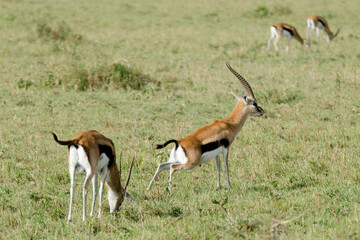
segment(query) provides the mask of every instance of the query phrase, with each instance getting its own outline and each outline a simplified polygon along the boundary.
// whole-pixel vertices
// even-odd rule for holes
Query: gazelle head
[[[232,95],[239,101],[243,101],[243,102],[246,107],[250,117],[251,116],[261,117],[264,113],[263,109],[259,106],[258,105],[252,89],[248,82],[238,73],[231,67],[229,63],[226,63],[226,65],[231,72],[237,77],[246,90],[248,96],[244,93],[243,92],[242,97],[240,97],[236,94],[232,92]]]
[[[330,36],[329,35],[330,40],[334,39],[339,33],[340,32],[340,28],[339,28],[334,35],[332,32]]]
[[[108,196],[110,211],[112,213],[117,212],[122,204],[124,200],[126,195],[126,191],[131,175],[133,165],[135,158],[136,157],[134,157],[130,166],[128,176],[124,187],[121,192],[122,193],[118,193],[109,189]],[[121,155],[120,153],[119,162],[119,183],[121,187],[121,185],[120,180],[121,182]],[[111,174],[111,173],[112,172],[108,173]]]

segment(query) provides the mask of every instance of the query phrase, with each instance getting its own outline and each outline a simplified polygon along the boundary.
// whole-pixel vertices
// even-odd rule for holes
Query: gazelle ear
[[[246,105],[247,103],[248,105],[248,99],[245,93],[243,91],[242,93],[242,97]]]
[[[238,101],[241,99],[236,93],[232,92],[231,93],[236,99]]]

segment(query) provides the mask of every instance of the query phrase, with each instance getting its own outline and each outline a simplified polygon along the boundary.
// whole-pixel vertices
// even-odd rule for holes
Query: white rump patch
[[[273,26],[271,26],[270,29],[271,35],[273,35],[277,36],[278,35],[277,32],[276,28]]]
[[[87,156],[83,147],[81,146],[76,147],[72,145],[69,150],[69,163],[70,169],[75,168],[79,172],[85,171],[87,172],[91,172],[91,167]]]
[[[179,163],[183,164],[187,162],[188,160],[182,147],[180,145],[175,152],[175,147],[171,150],[170,157],[168,161],[168,162],[175,163]]]
[[[77,149],[74,145],[70,146],[69,155],[69,164],[70,168],[76,168],[77,172],[81,172],[85,171],[90,173],[91,172],[91,168],[89,160],[83,147],[79,145]],[[95,171],[96,174],[100,175],[102,169],[108,165],[109,161],[109,159],[105,153],[102,153],[98,161]]]

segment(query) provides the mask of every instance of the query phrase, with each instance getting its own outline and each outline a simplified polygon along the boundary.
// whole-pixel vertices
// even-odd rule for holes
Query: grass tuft
[[[255,9],[250,11],[245,12],[245,16],[255,18],[264,18],[274,16],[288,16],[292,14],[293,13],[291,9],[288,7],[284,6],[280,6],[276,5],[272,10],[270,9],[266,6],[259,6]]]
[[[75,34],[71,29],[66,22],[63,21],[58,24],[54,26],[50,26],[49,24],[44,22],[40,23],[37,24],[37,33],[39,38],[46,40],[57,40],[61,41],[70,40],[81,40],[82,36],[79,34]]]

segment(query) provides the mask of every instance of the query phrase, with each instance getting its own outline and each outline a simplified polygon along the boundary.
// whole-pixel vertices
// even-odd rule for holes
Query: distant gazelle
[[[271,35],[268,41],[268,50],[270,50],[270,46],[272,41],[274,41],[273,43],[276,51],[278,51],[277,43],[282,35],[287,37],[286,50],[286,52],[288,52],[290,39],[294,38],[300,42],[300,43],[306,47],[310,46],[301,38],[301,37],[298,33],[295,27],[285,23],[274,23],[270,28]]]
[[[320,29],[321,30],[323,30],[324,35],[327,42],[328,42],[333,39],[337,36],[340,30],[339,28],[335,34],[332,33],[326,20],[326,19],[320,16],[314,15],[307,17],[307,30],[309,42],[311,41],[312,30],[313,31],[316,27],[316,42],[318,42]]]
[[[95,201],[98,194],[97,175],[100,175],[101,179],[100,185],[99,208],[98,217],[102,216],[101,215],[102,195],[104,182],[106,181],[108,188],[108,197],[110,212],[114,212],[118,210],[122,203],[125,196],[133,200],[133,199],[126,191],[130,178],[134,160],[132,161],[124,188],[121,186],[121,155],[119,160],[120,168],[119,170],[116,164],[116,157],[115,148],[112,140],[94,130],[78,133],[75,137],[67,141],[60,141],[55,133],[52,133],[54,139],[58,144],[68,146],[69,160],[69,167],[71,183],[70,194],[70,202],[68,219],[68,223],[71,223],[72,219],[72,206],[74,193],[75,175],[76,171],[80,172],[85,171],[86,175],[83,187],[83,221],[85,221],[86,215],[86,198],[90,181],[93,183],[93,201],[90,215],[92,216],[94,212]]]
[[[252,89],[246,80],[227,63],[226,65],[229,69],[239,80],[246,90],[248,96],[243,93],[242,97],[240,97],[234,93],[232,93],[237,100],[238,101],[231,115],[227,118],[220,120],[214,120],[211,124],[204,126],[185,138],[175,139],[170,140],[161,145],[157,145],[157,149],[163,148],[171,143],[175,143],[175,147],[171,151],[168,162],[160,163],[147,189],[149,189],[160,172],[170,169],[169,183],[168,188],[170,192],[172,179],[175,172],[181,170],[191,170],[215,158],[218,176],[217,188],[220,188],[220,160],[219,155],[222,153],[225,168],[227,183],[227,188],[230,189],[229,168],[228,162],[229,150],[246,120],[250,116],[255,116],[260,117],[265,113],[257,103]]]

